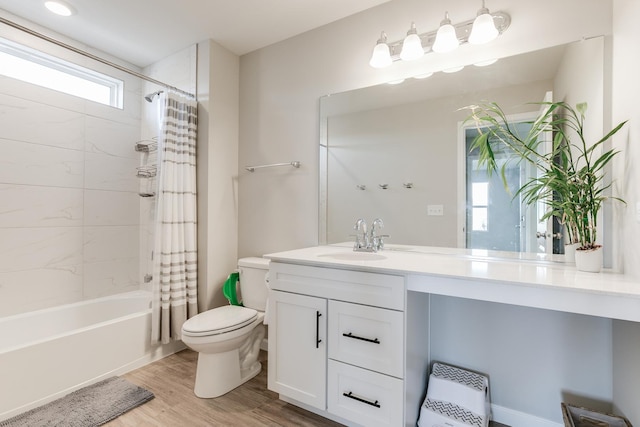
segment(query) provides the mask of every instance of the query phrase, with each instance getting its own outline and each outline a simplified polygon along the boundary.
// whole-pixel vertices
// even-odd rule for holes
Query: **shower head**
[[[152,103],[155,97],[155,96],[159,96],[163,91],[160,90],[149,94],[144,97],[146,101]]]

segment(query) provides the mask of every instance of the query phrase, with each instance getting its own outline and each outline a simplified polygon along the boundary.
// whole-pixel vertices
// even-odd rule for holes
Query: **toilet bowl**
[[[264,320],[267,298],[267,288],[265,280],[270,260],[252,257],[238,260],[240,291],[243,306],[231,305],[216,308],[199,314],[187,320],[182,327],[182,340],[185,345],[199,353],[194,390],[196,396],[203,398],[212,398],[220,396],[230,391],[254,377],[261,371],[261,363],[257,361],[262,341],[265,336]],[[235,295],[229,301],[236,301]]]

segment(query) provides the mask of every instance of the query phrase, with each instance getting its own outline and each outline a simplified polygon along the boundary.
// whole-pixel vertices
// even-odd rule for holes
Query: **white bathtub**
[[[149,292],[137,291],[32,312],[8,317],[0,318],[0,421],[65,395],[69,392],[113,375],[118,375],[132,370],[184,348],[180,342],[164,346],[150,344],[151,307],[151,296]]]

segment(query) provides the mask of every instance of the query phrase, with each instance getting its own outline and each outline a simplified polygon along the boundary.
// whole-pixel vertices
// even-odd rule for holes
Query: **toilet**
[[[197,397],[212,398],[220,396],[232,390],[257,375],[261,370],[261,363],[257,360],[265,332],[264,320],[267,301],[268,289],[265,281],[269,266],[269,260],[263,258],[251,257],[238,260],[241,305],[228,305],[203,312],[187,320],[182,327],[182,340],[185,345],[199,353],[194,391]],[[230,302],[235,300],[235,294],[232,299],[225,293]]]

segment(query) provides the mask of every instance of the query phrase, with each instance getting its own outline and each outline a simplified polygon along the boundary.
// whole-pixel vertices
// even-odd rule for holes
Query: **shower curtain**
[[[185,320],[197,314],[197,231],[196,198],[196,151],[197,105],[196,101],[180,94],[165,90],[162,95],[163,109],[162,125],[158,142],[159,167],[156,212],[154,259],[154,297],[152,323],[152,341],[167,343],[181,338],[181,327]]]

